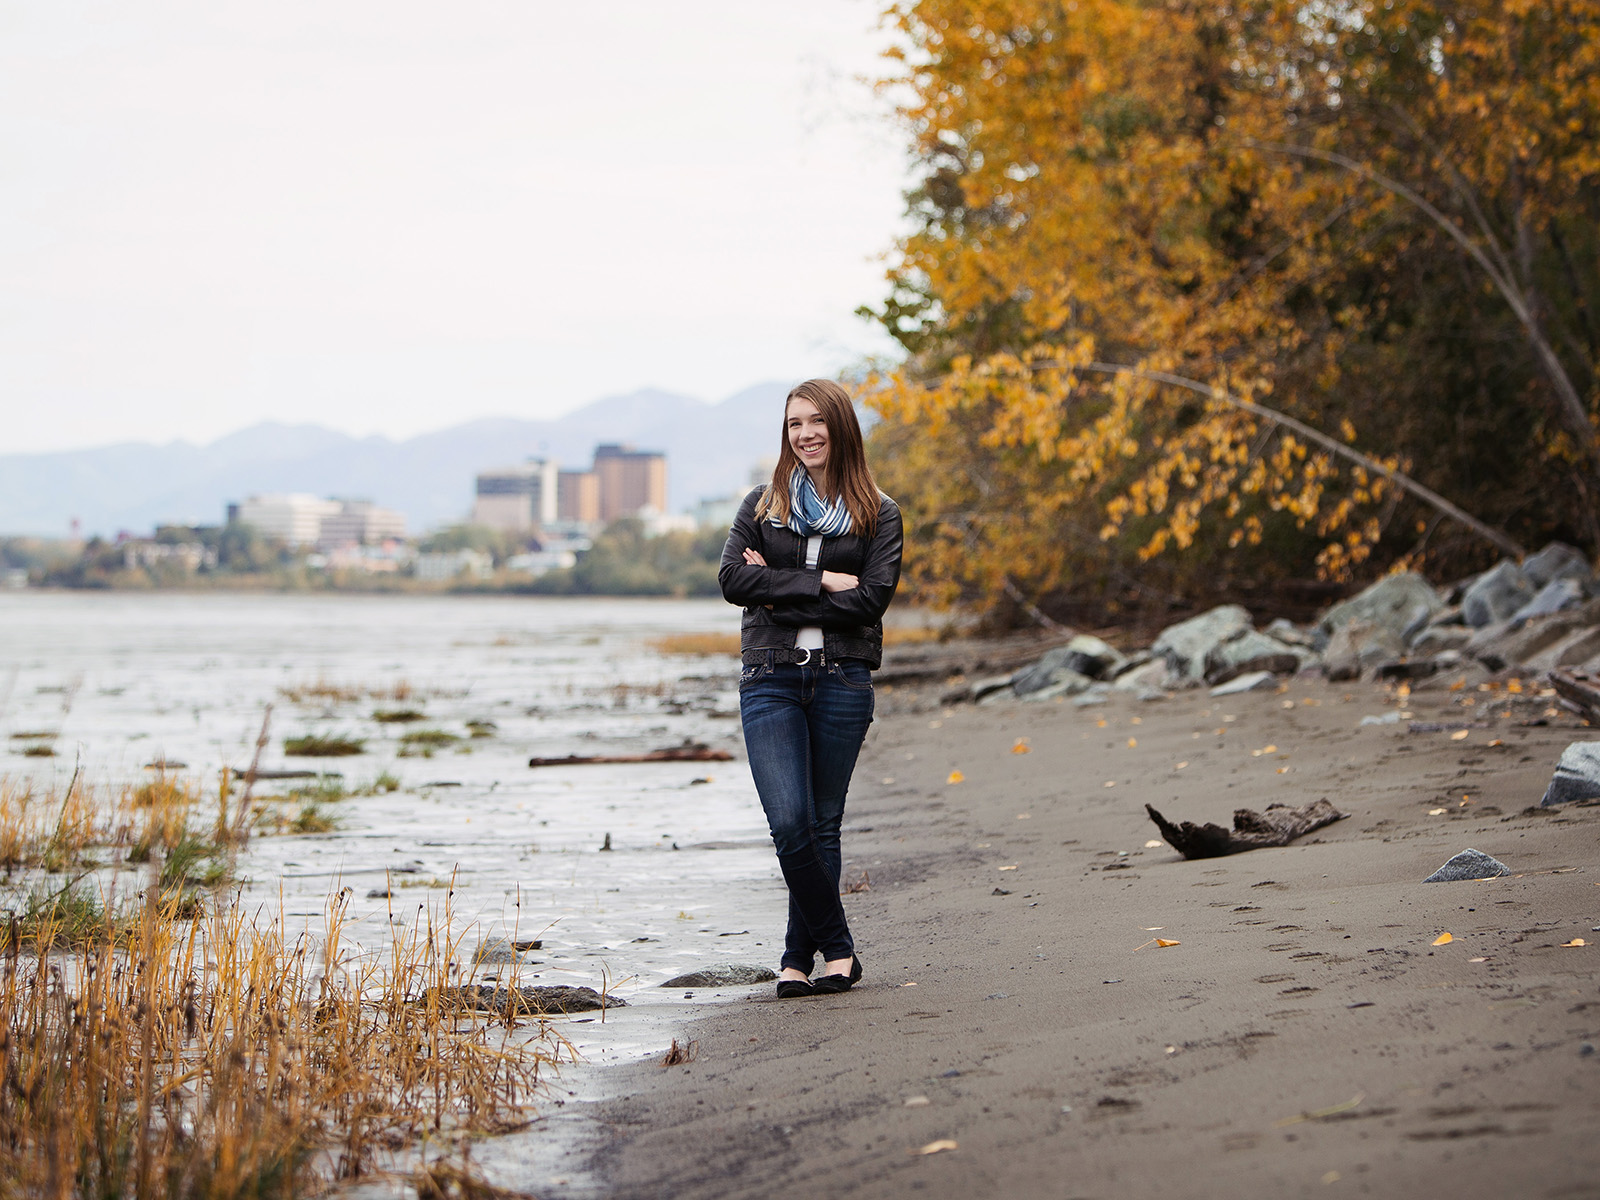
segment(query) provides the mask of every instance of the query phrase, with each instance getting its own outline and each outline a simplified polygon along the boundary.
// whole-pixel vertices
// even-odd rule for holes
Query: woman
[[[847,787],[875,705],[870,672],[881,664],[882,618],[898,585],[903,526],[897,505],[877,490],[866,462],[861,430],[847,392],[831,381],[812,380],[796,386],[787,397],[780,457],[770,484],[751,491],[739,510],[722,556],[719,578],[724,598],[742,606],[740,704],[748,758],[789,892],[788,927],[777,994],[781,998],[847,991],[863,974],[840,899],[840,832]],[[810,980],[819,951],[824,958],[824,974]]]

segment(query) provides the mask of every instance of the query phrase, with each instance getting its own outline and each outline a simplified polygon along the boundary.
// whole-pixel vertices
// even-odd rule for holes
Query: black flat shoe
[[[802,980],[784,979],[779,981],[776,986],[776,998],[781,999],[801,998],[816,994],[816,988],[810,980]]]
[[[813,981],[811,985],[815,994],[835,994],[847,991],[862,978],[862,962],[859,954],[853,954],[852,965],[849,975],[835,974],[826,974]]]

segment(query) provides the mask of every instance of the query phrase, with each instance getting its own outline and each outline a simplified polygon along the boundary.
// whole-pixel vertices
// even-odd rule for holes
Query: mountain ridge
[[[299,491],[367,499],[404,513],[412,533],[464,519],[471,507],[475,473],[536,457],[555,458],[563,468],[586,469],[599,442],[622,442],[668,454],[669,508],[678,512],[699,499],[742,492],[753,463],[777,449],[786,384],[765,381],[714,402],[652,388],[594,400],[558,418],[484,417],[398,440],[376,434],[360,437],[313,424],[263,421],[200,445],[179,438],[163,444],[122,442],[78,450],[0,455],[0,535],[66,536],[75,517],[83,534],[145,533],[159,523],[218,524],[228,503],[252,493]]]

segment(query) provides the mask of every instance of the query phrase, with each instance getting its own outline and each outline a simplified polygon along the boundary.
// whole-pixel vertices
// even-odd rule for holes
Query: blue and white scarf
[[[797,465],[790,479],[789,494],[790,501],[787,528],[801,537],[820,535],[827,539],[851,532],[852,526],[851,516],[842,496],[824,502],[805,468]],[[786,524],[773,517],[770,523],[780,526]]]

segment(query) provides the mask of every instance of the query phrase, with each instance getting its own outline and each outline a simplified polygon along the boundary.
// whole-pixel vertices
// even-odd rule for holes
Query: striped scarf
[[[808,473],[803,467],[797,465],[790,479],[790,501],[787,528],[801,537],[820,535],[827,539],[851,532],[852,526],[851,516],[842,496],[828,502],[822,499]],[[770,523],[781,526],[785,523],[772,518]]]

